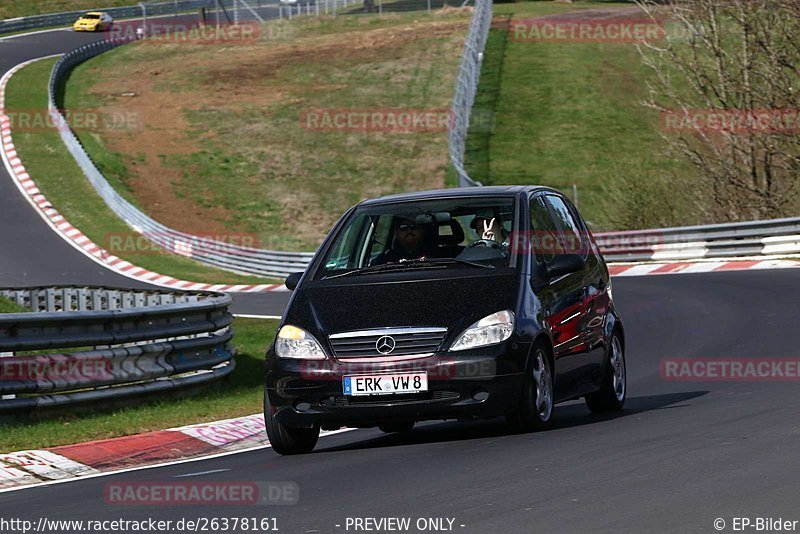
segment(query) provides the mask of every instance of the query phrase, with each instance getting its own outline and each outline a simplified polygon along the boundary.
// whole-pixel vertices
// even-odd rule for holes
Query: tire
[[[414,420],[407,422],[396,422],[380,424],[379,423],[378,427],[382,432],[387,433],[406,433],[411,431],[415,424]]]
[[[270,443],[274,451],[282,455],[293,455],[310,453],[314,448],[319,438],[320,428],[316,426],[312,428],[297,428],[287,427],[276,419],[273,414],[265,391],[264,408],[265,426]]]
[[[586,405],[592,413],[604,413],[621,410],[625,402],[627,390],[626,378],[627,374],[623,344],[618,333],[613,332],[606,360],[605,375],[601,389],[595,393],[589,395],[585,397]]]
[[[527,432],[545,430],[550,426],[554,409],[554,398],[553,375],[549,355],[544,346],[536,345],[529,366],[525,374],[522,397],[518,411],[508,417],[509,422],[514,430],[521,432]]]

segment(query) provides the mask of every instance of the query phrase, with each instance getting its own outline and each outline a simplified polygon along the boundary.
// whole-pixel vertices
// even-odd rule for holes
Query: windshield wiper
[[[494,269],[494,266],[456,258],[427,258],[423,259],[401,260],[397,263],[368,266],[333,275],[324,276],[322,279],[330,279],[360,274],[368,274],[395,271],[400,271],[410,269],[432,267],[442,265],[462,264],[485,269]]]
[[[404,263],[392,263],[388,264],[384,264],[371,266],[366,266],[361,268],[357,268],[346,272],[337,274],[324,276],[322,280],[342,277],[359,274],[367,274],[392,271],[405,270],[410,268],[414,268],[414,264]]]
[[[401,264],[406,265],[410,264],[417,265],[421,265],[430,264],[437,265],[458,264],[467,265],[479,268],[490,269],[495,269],[493,265],[479,263],[474,261],[457,258],[424,258],[426,259],[407,260],[405,261],[401,260]]]

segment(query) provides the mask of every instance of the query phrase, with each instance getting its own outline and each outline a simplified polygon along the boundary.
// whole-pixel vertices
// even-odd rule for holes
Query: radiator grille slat
[[[400,356],[433,353],[438,351],[447,332],[446,328],[428,327],[404,328],[394,329],[390,328],[337,334],[330,336],[329,340],[336,356],[341,358],[360,357]],[[386,353],[385,346],[383,352],[378,351],[378,341],[388,335],[394,343],[394,349]]]

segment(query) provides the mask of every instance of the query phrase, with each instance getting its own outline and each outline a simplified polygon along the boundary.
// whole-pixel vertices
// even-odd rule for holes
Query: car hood
[[[420,280],[377,282],[366,276],[339,281],[312,281],[302,284],[287,309],[286,322],[308,330],[316,336],[324,338],[331,334],[359,330],[389,327],[448,327],[448,338],[458,334],[473,323],[492,313],[507,309],[516,310],[519,281],[517,274],[513,274]]]

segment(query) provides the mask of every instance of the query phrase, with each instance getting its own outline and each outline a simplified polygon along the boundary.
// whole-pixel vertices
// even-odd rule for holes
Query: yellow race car
[[[113,24],[112,17],[106,13],[102,12],[89,12],[79,17],[73,26],[74,31],[86,31],[90,32],[110,30]]]

